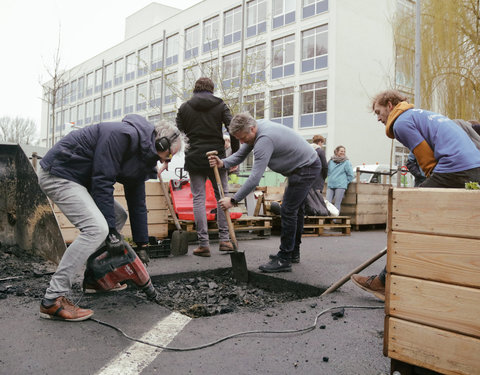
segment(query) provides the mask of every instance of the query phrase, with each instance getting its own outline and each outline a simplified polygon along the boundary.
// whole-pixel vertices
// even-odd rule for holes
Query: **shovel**
[[[234,251],[230,253],[230,259],[231,257],[233,275],[236,280],[242,282],[248,282],[248,270],[246,262],[245,253],[238,251],[238,245],[232,221],[228,209],[224,210],[228,226],[229,232],[230,237],[234,247]],[[214,172],[218,188],[221,198],[224,198],[224,193],[222,184],[221,180],[217,166],[214,166]],[[211,155],[216,155],[219,153],[216,151],[211,151],[206,153],[207,157]]]
[[[171,244],[171,254],[175,256],[187,254],[188,250],[188,233],[182,230],[178,219],[174,209],[168,192],[163,182],[161,177],[159,177],[162,190],[164,195],[171,215],[174,221],[175,225],[177,229],[172,233]]]

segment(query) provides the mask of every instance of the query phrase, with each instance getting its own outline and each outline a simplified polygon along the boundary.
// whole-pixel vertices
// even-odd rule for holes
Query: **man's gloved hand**
[[[107,251],[112,255],[124,254],[123,253],[125,246],[123,240],[121,236],[115,228],[109,228],[109,233],[106,239],[105,244],[106,242]]]
[[[147,267],[150,260],[147,250],[148,250],[148,244],[144,243],[137,243],[137,247],[135,250],[136,254],[145,265]]]

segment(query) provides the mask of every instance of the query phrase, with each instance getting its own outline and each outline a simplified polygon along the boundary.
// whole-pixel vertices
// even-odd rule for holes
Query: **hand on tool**
[[[115,228],[110,228],[107,237],[105,241],[107,249],[108,252],[113,255],[120,254],[122,254],[125,248],[125,246],[123,240],[121,236]]]
[[[225,210],[231,208],[234,206],[232,202],[230,197],[225,197],[223,198],[222,198],[218,201],[224,211]]]
[[[219,156],[213,155],[209,155],[208,158],[210,167],[214,167],[217,166],[218,168],[222,168],[224,165],[222,161],[217,157]]]
[[[140,260],[146,265],[147,267],[150,260],[148,253],[148,244],[144,243],[137,243],[137,247],[135,250],[136,253]]]

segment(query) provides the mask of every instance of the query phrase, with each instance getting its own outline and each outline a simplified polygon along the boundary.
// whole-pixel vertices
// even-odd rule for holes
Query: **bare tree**
[[[3,116],[5,117],[0,117],[0,141],[5,142],[17,143],[22,144],[32,144],[36,138],[35,136],[37,129],[36,123],[32,119],[17,117],[13,118],[8,116]]]

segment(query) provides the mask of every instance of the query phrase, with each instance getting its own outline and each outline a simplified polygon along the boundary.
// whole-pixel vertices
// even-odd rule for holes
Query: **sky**
[[[60,38],[61,67],[67,70],[124,40],[125,18],[149,4],[155,2],[181,9],[186,9],[202,0],[32,0],[0,0],[0,39],[3,56],[0,60],[1,83],[0,98],[0,117],[7,116],[34,119],[39,129],[41,116],[41,83],[48,80],[47,68],[53,67],[53,58]]]

